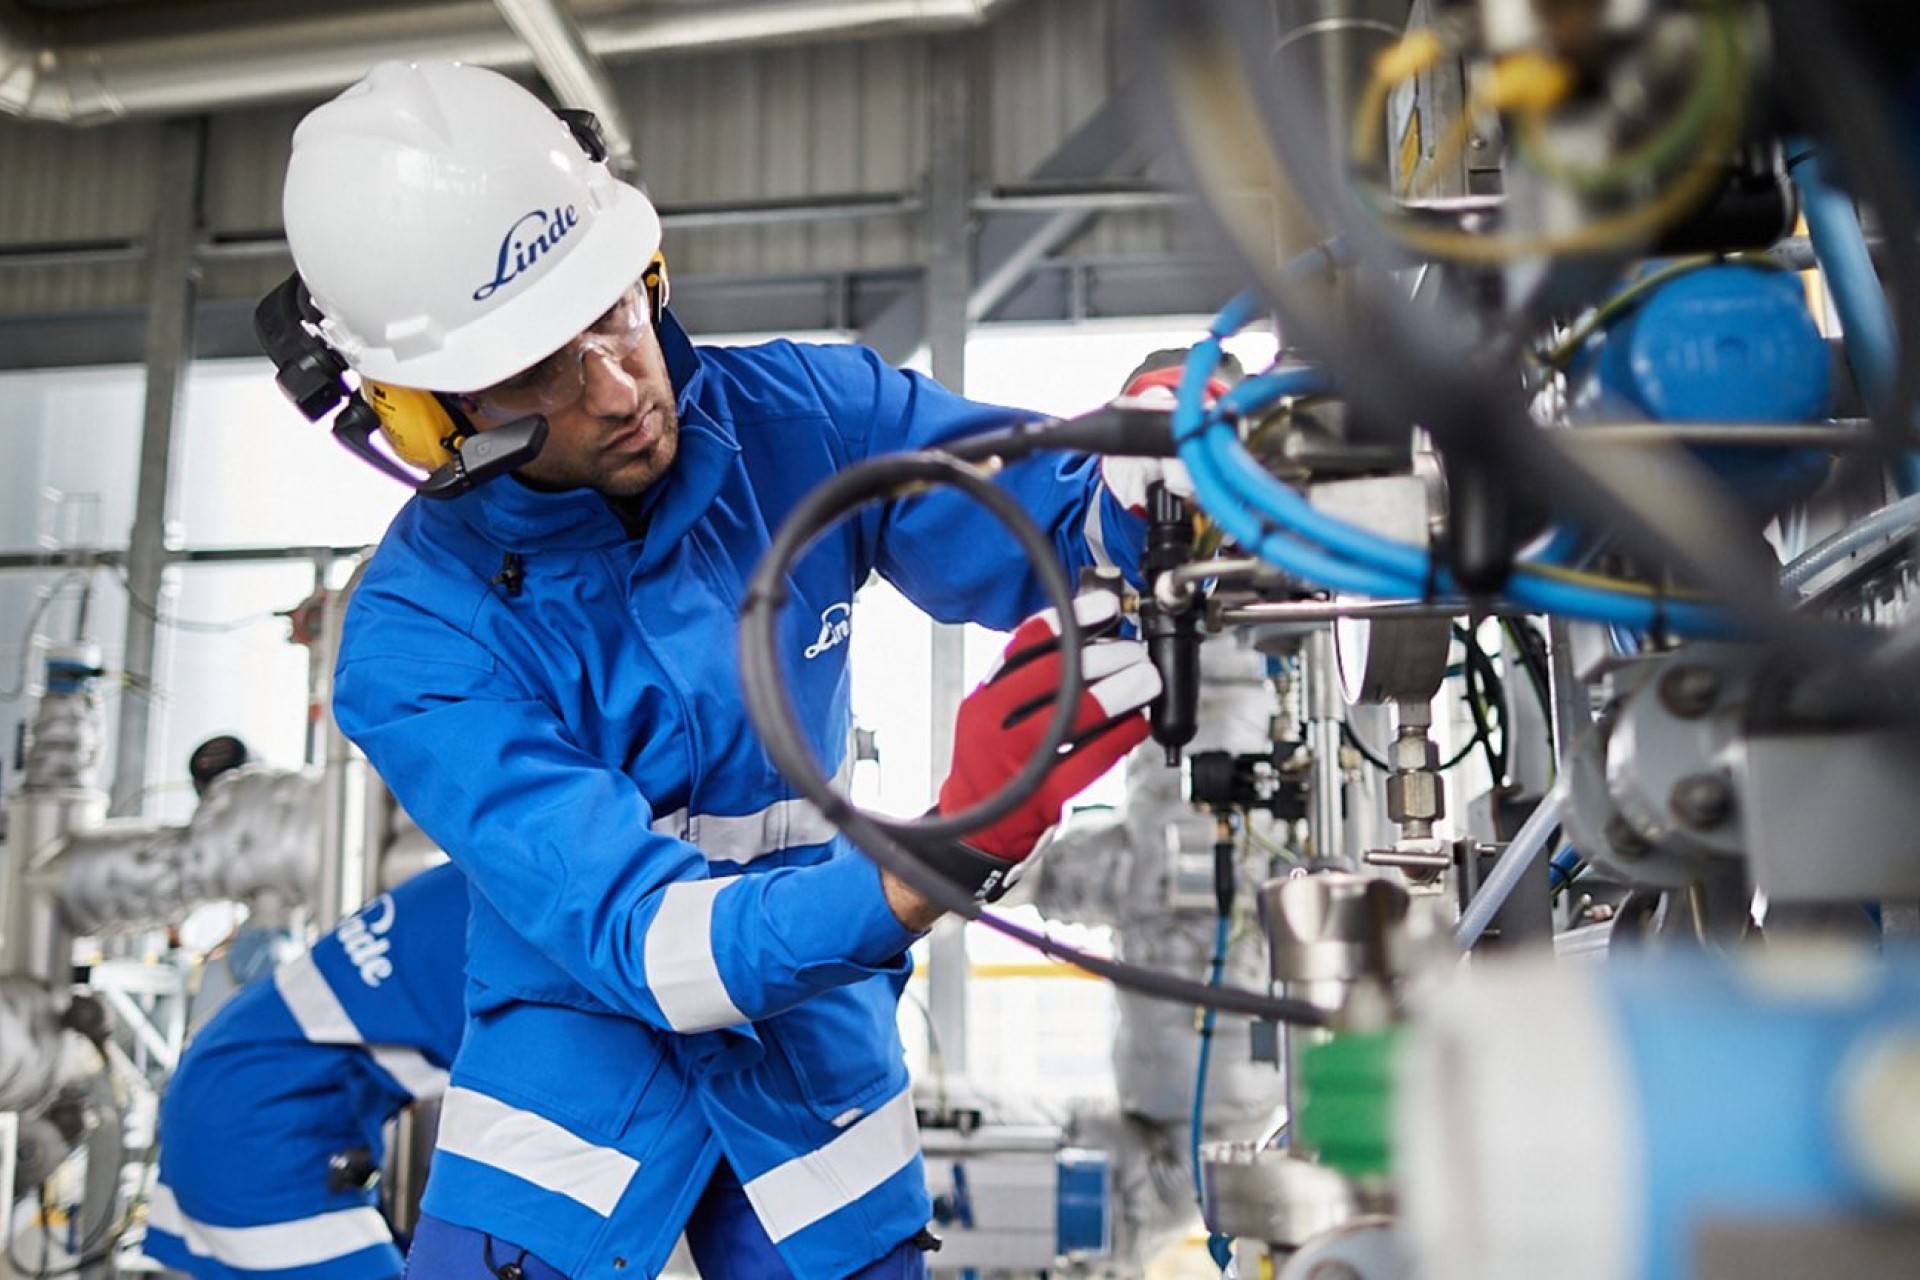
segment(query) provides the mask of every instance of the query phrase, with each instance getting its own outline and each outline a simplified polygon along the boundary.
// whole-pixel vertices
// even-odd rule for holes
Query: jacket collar
[[[711,412],[706,403],[713,399],[705,363],[676,318],[668,311],[658,328],[669,374],[675,388],[680,432],[677,458],[667,474],[641,495],[630,521],[642,529],[641,568],[657,564],[712,504],[739,449],[731,423]],[[522,553],[592,550],[629,541],[628,525],[600,493],[584,488],[557,493],[537,491],[508,476],[447,502],[463,520],[509,550]]]

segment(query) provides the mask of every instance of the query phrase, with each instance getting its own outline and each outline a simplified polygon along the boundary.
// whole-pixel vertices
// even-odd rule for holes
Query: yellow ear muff
[[[670,299],[670,286],[666,260],[663,253],[656,252],[642,273],[641,281],[648,305],[651,322],[658,326]]]
[[[382,431],[396,455],[416,467],[431,473],[451,461],[453,448],[463,432],[432,392],[362,380],[361,392],[378,417]]]

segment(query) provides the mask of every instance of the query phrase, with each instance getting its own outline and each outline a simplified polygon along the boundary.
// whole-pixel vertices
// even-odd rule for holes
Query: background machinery
[[[1038,1116],[1004,1099],[927,1117],[929,1165],[954,1270],[1131,1275],[1197,1204],[1211,1270],[1284,1280],[1711,1280],[1914,1275],[1920,1255],[1920,653],[1914,618],[1920,525],[1920,49],[1902,6],[1850,0],[1147,0],[1124,8],[1128,48],[1153,99],[1141,125],[1240,291],[1193,340],[1172,409],[1114,406],[851,469],[809,498],[777,537],[742,618],[741,667],[769,754],[871,856],[941,899],[912,854],[922,826],[854,809],[794,743],[770,638],[784,572],[818,530],[865,502],[944,484],[991,504],[994,469],[1049,448],[1178,459],[1189,480],[1151,493],[1150,580],[1125,599],[1168,685],[1117,816],[1068,829],[1025,893],[1045,916],[1113,928],[1111,955],[955,899],[953,909],[1116,982],[1122,993],[1119,1107]],[[79,643],[50,651],[0,862],[0,1188],[53,1186],[62,1229],[0,1233],[53,1271],[121,1268],[157,1092],[192,1016],[186,981],[139,942],[209,899],[248,902],[256,961],[435,856],[336,734],[305,772],[244,765],[211,778],[188,824],[109,819],[91,770],[102,739],[98,659]],[[1277,353],[1214,400],[1205,393],[1233,333],[1271,326]],[[96,940],[97,962],[74,972],[74,937]]]
[[[906,483],[948,482],[978,497],[979,471],[1050,447],[1179,457],[1193,487],[1151,499],[1150,581],[1132,603],[1168,685],[1153,728],[1195,811],[1218,822],[1220,938],[1251,909],[1267,955],[1264,981],[1209,979],[1082,953],[1003,918],[992,925],[1140,993],[1203,1007],[1201,1073],[1217,1016],[1266,1027],[1276,1121],[1203,1144],[1195,1091],[1194,1167],[1214,1258],[1224,1271],[1285,1278],[1906,1275],[1920,1256],[1920,996],[1913,604],[1920,244],[1915,50],[1877,6],[1634,0],[1286,0],[1140,7],[1142,60],[1157,85],[1163,130],[1220,248],[1248,283],[1189,351],[1175,409],[1152,425],[1131,405],[964,442],[943,465],[838,478],[775,544],[776,563],[827,522]],[[1268,744],[1249,754],[1191,753],[1202,645],[1257,648],[1284,696]],[[756,717],[782,767],[885,865],[908,875],[916,827],[833,806],[763,690]],[[1230,334],[1271,319],[1279,354],[1215,400],[1206,393]],[[743,632],[743,664],[767,665],[755,614],[780,607],[769,569]],[[1277,858],[1246,857],[1253,815],[1280,815]]]

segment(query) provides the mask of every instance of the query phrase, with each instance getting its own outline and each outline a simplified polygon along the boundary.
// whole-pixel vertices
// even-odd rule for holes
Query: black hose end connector
[[[1142,602],[1141,624],[1150,659],[1162,679],[1162,694],[1149,705],[1149,721],[1152,738],[1167,750],[1168,764],[1178,764],[1181,749],[1194,738],[1198,728],[1200,620],[1194,610],[1173,614],[1151,602]]]
[[[1190,607],[1175,613],[1160,605],[1150,589],[1160,575],[1191,561],[1193,553],[1192,522],[1186,500],[1160,483],[1150,485],[1146,494],[1148,527],[1143,563],[1149,589],[1140,606],[1141,628],[1149,655],[1162,680],[1162,694],[1148,707],[1152,738],[1165,749],[1169,767],[1179,764],[1181,750],[1197,733],[1199,690],[1199,610]]]

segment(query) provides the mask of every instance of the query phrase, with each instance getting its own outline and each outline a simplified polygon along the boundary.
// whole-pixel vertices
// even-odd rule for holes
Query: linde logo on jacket
[[[803,651],[803,656],[808,659],[814,658],[849,640],[851,628],[849,603],[840,602],[828,606],[821,614],[821,628],[817,639]]]
[[[383,894],[358,914],[348,918],[338,927],[337,934],[350,961],[355,965],[364,984],[371,988],[378,988],[383,981],[394,974],[394,967],[387,955],[391,945],[386,936],[397,914],[391,894]]]
[[[580,220],[575,205],[565,205],[549,210],[537,209],[524,214],[509,227],[499,246],[493,278],[475,290],[472,295],[474,301],[484,301],[502,287],[528,270],[543,256],[554,248]]]

